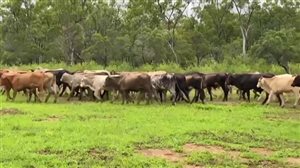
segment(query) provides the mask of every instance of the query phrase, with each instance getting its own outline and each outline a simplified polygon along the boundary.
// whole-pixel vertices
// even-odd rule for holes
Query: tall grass
[[[191,65],[187,67],[182,67],[175,63],[148,64],[143,65],[138,67],[132,67],[129,63],[123,62],[115,62],[106,67],[97,63],[92,61],[90,62],[85,62],[81,64],[72,65],[68,65],[65,63],[52,63],[34,64],[30,64],[14,66],[0,65],[2,69],[8,68],[11,69],[19,69],[24,70],[35,69],[40,67],[42,68],[55,69],[62,68],[67,69],[73,71],[80,71],[88,69],[89,70],[96,70],[103,69],[119,71],[152,71],[163,70],[169,72],[183,72],[194,71],[207,73],[216,72],[240,73],[245,72],[269,72],[277,74],[281,74],[285,73],[284,69],[278,65],[272,64],[268,64],[261,60],[256,61],[254,62],[236,59],[232,59],[230,60],[226,60],[220,63],[215,61],[206,61],[199,65]],[[300,74],[300,63],[291,63],[290,65],[291,73],[294,74]]]

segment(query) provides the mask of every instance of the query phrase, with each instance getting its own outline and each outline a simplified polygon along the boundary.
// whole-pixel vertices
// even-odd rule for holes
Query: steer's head
[[[226,72],[226,78],[225,82],[226,86],[231,85],[232,85],[234,78],[233,74],[228,74],[230,73],[227,74]]]
[[[257,88],[261,88],[264,80],[263,81],[263,77],[261,77],[258,79]]]
[[[87,87],[88,87],[92,90],[94,90],[93,85],[93,79],[89,78],[91,77],[84,76],[80,81],[80,87],[84,88]]]
[[[290,85],[293,87],[300,87],[300,75],[297,75],[294,80],[292,84]]]
[[[60,80],[61,82],[65,81],[67,75],[66,74],[65,72],[61,77]]]
[[[120,86],[120,81],[122,77],[122,75],[109,75],[105,80],[103,88],[106,90],[118,90]]]

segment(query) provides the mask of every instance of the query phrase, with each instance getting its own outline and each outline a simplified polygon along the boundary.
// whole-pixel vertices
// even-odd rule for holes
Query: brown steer
[[[122,104],[124,104],[125,100],[128,104],[129,99],[129,92],[132,91],[136,92],[140,92],[139,99],[138,97],[138,102],[139,104],[141,97],[145,94],[143,93],[147,93],[147,104],[149,104],[150,99],[151,101],[152,93],[151,79],[148,74],[144,73],[132,72],[134,73],[130,73],[123,75],[112,75],[107,77],[105,81],[104,88],[107,90],[117,90],[121,93],[122,97]]]

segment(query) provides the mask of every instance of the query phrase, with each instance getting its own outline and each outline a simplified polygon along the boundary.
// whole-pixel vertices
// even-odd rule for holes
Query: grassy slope
[[[0,167],[28,167],[32,166],[37,167],[114,167],[118,166],[125,167],[153,167],[180,166],[184,163],[174,164],[161,159],[144,157],[135,151],[141,148],[169,148],[180,152],[184,143],[191,142],[205,144],[217,144],[232,149],[240,150],[244,154],[258,162],[262,160],[274,160],[279,167],[290,165],[282,164],[284,159],[290,156],[300,157],[300,124],[298,118],[286,119],[281,119],[282,114],[294,113],[299,114],[299,109],[283,109],[271,106],[267,107],[256,104],[249,104],[245,103],[221,105],[211,104],[179,104],[173,107],[169,104],[163,105],[128,105],[124,106],[119,104],[83,102],[51,104],[24,103],[24,99],[18,99],[16,103],[5,102],[3,97],[0,97],[1,103],[1,108],[17,108],[25,113],[21,115],[1,115],[0,152]],[[248,151],[249,147],[265,147],[277,151],[271,157],[261,158]],[[216,163],[220,166],[242,166],[240,162],[231,163]],[[197,161],[197,157],[203,158],[203,154],[192,154],[188,160]],[[266,114],[276,117],[271,120],[266,118]],[[47,119],[55,115],[58,119]]]

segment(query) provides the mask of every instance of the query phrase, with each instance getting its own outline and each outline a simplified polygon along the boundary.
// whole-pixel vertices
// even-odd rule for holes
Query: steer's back
[[[130,73],[128,74],[123,76],[123,77],[120,83],[120,86],[122,90],[132,90],[151,89],[151,79],[149,75],[145,73]]]
[[[284,74],[282,75],[277,75],[271,78],[265,78],[266,81],[264,82],[268,85],[269,85],[273,92],[279,93],[286,92],[290,92],[294,89],[293,88],[291,85],[295,77],[289,74]]]
[[[40,87],[38,88],[43,88],[44,80],[45,78],[43,73],[39,72],[27,72],[29,73],[20,74],[16,74],[13,78],[11,82],[14,89],[17,90],[22,90],[28,88],[35,88]]]
[[[93,83],[94,87],[99,88],[103,88],[104,85],[107,77],[106,75],[96,75],[93,79]]]

